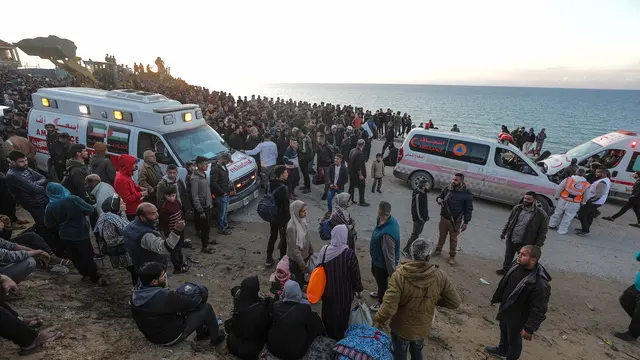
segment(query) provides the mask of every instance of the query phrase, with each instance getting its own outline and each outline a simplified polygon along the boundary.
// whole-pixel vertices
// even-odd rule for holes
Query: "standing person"
[[[145,201],[155,204],[157,203],[156,190],[158,184],[163,176],[162,171],[157,162],[155,154],[153,150],[146,150],[143,154],[144,160],[138,175],[138,182],[139,186],[147,191],[147,195]]]
[[[348,194],[346,193],[342,193],[335,196],[335,204],[329,219],[329,224],[333,227],[343,224],[346,225],[349,232],[348,241],[348,245],[351,250],[355,251],[355,242],[357,238],[357,233],[355,229],[355,223],[348,210],[352,203]]]
[[[548,218],[546,212],[541,208],[536,205],[536,193],[532,191],[527,191],[524,196],[521,204],[516,205],[512,209],[507,222],[501,232],[500,238],[505,241],[505,255],[502,267],[495,272],[499,275],[504,275],[509,269],[513,261],[514,256],[519,252],[522,247],[532,245],[541,248],[544,244],[548,230]]]
[[[317,143],[316,147],[317,161],[318,168],[324,169],[323,170],[325,181],[323,194],[321,200],[327,200],[328,194],[330,187],[330,182],[333,181],[333,184],[336,185],[335,179],[332,180],[329,174],[330,169],[332,166],[332,160],[335,164],[334,150],[332,145],[326,141],[325,134],[321,133],[317,135]],[[342,164],[342,156],[340,153],[340,160]],[[344,185],[342,189],[344,191]],[[329,204],[329,210],[331,207]]]
[[[635,180],[630,196],[628,200],[617,213],[609,217],[603,217],[604,220],[613,221],[620,217],[630,209],[634,209],[633,210],[636,216],[636,223],[628,224],[635,227],[640,228],[640,171],[637,171],[631,175]]]
[[[147,191],[136,185],[132,178],[133,173],[137,170],[137,159],[132,156],[123,153],[118,160],[118,170],[115,177],[114,184],[114,189],[125,203],[126,205],[126,212],[127,218],[131,221],[135,218],[137,207],[142,203],[142,199],[147,195]]]
[[[273,196],[276,204],[277,214],[275,221],[270,223],[270,235],[267,248],[267,256],[265,264],[268,268],[274,265],[273,253],[278,234],[280,235],[280,241],[278,245],[279,253],[279,258],[285,257],[287,250],[287,226],[290,219],[289,203],[290,199],[287,185],[288,171],[284,166],[280,165],[274,168],[274,179],[270,181],[269,190]]]
[[[261,168],[261,172],[263,176],[261,177],[266,185],[271,179],[272,175],[272,171],[275,166],[277,162],[278,155],[278,151],[277,146],[272,140],[271,134],[267,132],[264,135],[264,141],[258,144],[254,149],[245,151],[246,154],[253,156],[259,154]]]
[[[371,270],[377,285],[377,291],[370,293],[371,297],[377,298],[377,303],[371,307],[371,311],[378,311],[383,301],[384,296],[388,286],[389,277],[393,274],[400,258],[400,231],[398,222],[391,214],[391,205],[385,201],[381,201],[378,207],[377,219],[376,226],[373,231],[370,243],[370,253],[372,261]]]
[[[594,161],[589,164],[589,170],[587,170],[585,178],[591,184],[592,184],[597,180],[596,173],[597,170],[603,166],[598,162]]]
[[[457,125],[458,124],[454,124],[450,131],[455,132],[460,132],[460,130]]]
[[[376,190],[376,183],[377,185],[377,192],[382,194],[381,187],[382,179],[385,174],[385,166],[382,160],[382,153],[378,153],[376,156],[376,160],[372,162],[371,169],[371,176],[373,177],[373,181],[371,191],[373,194]]]
[[[419,183],[417,188],[413,190],[411,205],[411,210],[413,225],[412,233],[405,246],[402,252],[405,257],[411,259],[411,245],[421,234],[424,228],[425,223],[429,221],[428,202],[427,192],[428,190],[428,181],[424,179],[419,182]],[[429,256],[431,256],[431,252],[429,252]]]
[[[228,141],[227,141],[230,147],[235,150],[240,151],[244,149],[244,140],[242,135],[241,134],[242,130],[242,126],[236,125],[232,132],[229,136]]]
[[[70,149],[71,158],[67,160],[65,176],[61,183],[64,186],[69,190],[71,194],[79,197],[86,202],[89,202],[89,198],[86,189],[85,179],[89,175],[89,171],[85,161],[88,159],[88,153],[85,146],[81,144],[73,144]]]
[[[229,198],[234,189],[233,184],[230,180],[227,166],[231,161],[231,154],[224,152],[219,158],[216,163],[211,164],[210,177],[211,194],[214,195],[216,200],[218,211],[216,224],[218,228],[218,233],[224,235],[231,235],[230,227],[227,216],[228,212]]]
[[[484,349],[489,353],[510,360],[518,360],[522,350],[522,339],[531,341],[535,333],[545,319],[551,290],[549,284],[551,278],[548,272],[539,262],[541,251],[539,247],[527,245],[520,250],[517,260],[501,280],[491,300],[491,304],[500,304],[497,316],[500,324],[500,341],[498,346],[488,346]]]
[[[577,164],[579,159],[575,158],[571,158],[571,163],[568,167],[563,170],[562,177],[563,179],[572,176],[576,174],[579,167]]]
[[[563,180],[557,187],[555,197],[558,202],[553,214],[549,220],[549,229],[557,229],[558,234],[562,235],[566,234],[573,219],[580,208],[580,204],[585,204],[588,198],[585,196],[591,185],[586,179],[584,169],[579,169],[576,174]]]
[[[299,167],[300,167],[298,155],[298,143],[296,138],[292,137],[289,142],[289,145],[285,151],[282,159],[284,164],[287,169],[289,176],[287,180],[287,183],[291,200],[295,200],[297,196],[295,193],[295,189],[299,183],[300,174],[299,173]]]
[[[387,148],[394,144],[394,140],[395,136],[392,126],[387,125],[387,130],[385,136],[385,142],[383,145],[382,152],[383,156]]]
[[[631,321],[626,332],[617,332],[613,335],[624,341],[636,341],[640,335],[640,301],[637,300],[640,299],[640,271],[638,271],[634,283],[623,292],[619,299],[621,305],[627,314],[631,317]],[[635,253],[635,259],[640,262],[640,252]]]
[[[172,185],[164,191],[165,200],[162,206],[159,210],[159,226],[164,236],[166,237],[170,236],[172,232],[176,232],[180,234],[180,239],[171,252],[171,259],[174,269],[174,274],[186,273],[189,269],[189,265],[185,263],[182,251],[182,248],[184,244],[184,231],[177,230],[178,223],[185,223],[185,218],[182,204],[177,198],[177,188]]]
[[[349,193],[353,201],[355,202],[354,193],[357,186],[359,193],[359,205],[365,207],[371,206],[370,204],[365,202],[365,180],[367,175],[366,172],[366,164],[364,158],[363,149],[365,144],[364,140],[361,139],[357,141],[357,147],[352,149],[349,154],[349,165],[348,167],[350,180]]]
[[[287,249],[286,254],[290,260],[290,271],[295,277],[295,281],[303,288],[305,280],[304,274],[308,273],[307,262],[314,252],[313,246],[310,240],[307,219],[307,206],[303,201],[297,200],[290,204],[290,219],[287,225],[286,234]]]
[[[211,241],[209,237],[211,225],[211,209],[212,205],[211,188],[205,174],[208,167],[208,162],[206,158],[202,156],[197,156],[195,160],[197,170],[192,174],[190,182],[192,202],[194,211],[194,218],[197,223],[196,227],[202,242],[202,247],[201,252],[209,254],[212,254],[214,251],[210,244],[217,244],[215,239]]]
[[[590,231],[590,229],[599,207],[603,205],[606,201],[611,187],[610,173],[608,169],[603,168],[596,170],[596,176],[597,180],[591,185],[587,202],[579,209],[578,216],[581,223],[581,229],[576,229],[576,234],[580,236],[586,236]]]
[[[19,151],[23,153],[27,156],[28,162],[30,167],[34,169],[35,161],[35,157],[37,150],[36,148],[27,138],[17,135],[14,126],[10,126],[5,128],[5,134],[7,138],[5,142],[7,146],[9,152],[14,151]]]
[[[257,127],[254,126],[249,129],[249,135],[246,140],[244,146],[245,153],[250,150],[254,149],[263,141],[260,135]],[[250,156],[252,156],[256,162],[258,168],[262,168],[261,160],[260,156],[256,156],[258,151]]]
[[[461,303],[461,299],[448,275],[436,265],[429,262],[433,243],[418,239],[411,244],[411,261],[402,263],[390,278],[389,287],[384,298],[384,302],[375,316],[374,322],[377,328],[385,328],[390,319],[391,333],[394,345],[394,360],[405,360],[410,352],[412,360],[420,360],[424,358],[423,354],[424,341],[429,335],[437,306],[453,309],[457,309]]]
[[[87,203],[79,197],[72,194],[60,184],[56,183],[49,183],[46,188],[46,192],[49,199],[49,203],[46,208],[44,218],[46,227],[52,231],[56,231],[61,241],[65,242],[65,249],[69,252],[70,258],[74,266],[83,277],[100,286],[106,286],[108,283],[105,278],[98,273],[98,269],[94,259],[93,247],[91,242],[90,233],[90,225],[85,217],[94,212],[93,206]]]
[[[24,153],[17,151],[12,151],[9,156],[10,162],[10,167],[6,175],[6,182],[11,192],[16,198],[17,202],[30,214],[34,221],[38,233],[44,237],[40,232],[44,227],[44,215],[48,200],[45,190],[47,183],[47,179],[41,174],[28,167],[28,159]]]
[[[89,162],[89,168],[91,173],[96,174],[100,177],[101,181],[110,185],[113,186],[115,179],[116,171],[113,164],[107,154],[107,145],[103,142],[97,142],[94,144],[95,154],[91,158]]]
[[[298,133],[298,138],[300,146],[298,150],[299,156],[300,171],[301,171],[304,183],[304,185],[301,189],[302,193],[305,194],[310,192],[310,185],[311,185],[309,173],[310,164],[313,164],[314,152],[313,145],[311,140],[307,134],[307,128],[302,128]]]
[[[327,198],[328,211],[332,212],[333,204],[333,200],[336,195],[344,192],[344,188],[349,179],[348,168],[341,162],[343,161],[342,154],[337,154],[334,158],[334,162],[333,166],[328,167],[325,173],[325,184],[328,185],[328,194]]]
[[[185,184],[179,177],[178,172],[178,168],[174,163],[167,166],[166,174],[159,182],[156,190],[157,200],[157,207],[161,209],[165,200],[164,196],[167,189],[172,186],[176,186],[177,198],[181,203],[184,213],[187,214],[191,209],[190,193],[189,193]],[[186,168],[190,165],[185,164]]]
[[[357,256],[353,250],[348,247],[348,240],[349,232],[346,225],[338,225],[331,230],[331,245],[323,247],[318,255],[326,272],[326,284],[322,298],[322,319],[328,336],[337,341],[343,339],[348,326],[352,303],[355,295],[359,297],[363,289]]]
[[[525,142],[523,147],[524,153],[525,155],[529,155],[529,152],[531,147],[536,140],[536,136],[533,128],[530,128],[529,132],[525,134],[524,139],[525,137]]]
[[[458,236],[467,229],[469,221],[471,220],[473,209],[473,195],[464,182],[464,174],[460,173],[456,173],[453,178],[451,184],[443,189],[436,199],[441,208],[439,227],[439,237],[434,256],[439,256],[446,241],[448,234],[450,248],[448,264],[452,266],[456,265],[455,259],[458,242]]]
[[[543,127],[536,137],[536,144],[535,153],[536,155],[540,155],[542,149],[547,136],[545,127],[544,129]]]

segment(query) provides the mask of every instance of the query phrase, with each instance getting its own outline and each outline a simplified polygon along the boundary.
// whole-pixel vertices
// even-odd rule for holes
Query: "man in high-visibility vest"
[[[549,228],[553,229],[557,229],[558,234],[566,234],[572,219],[573,219],[580,208],[580,205],[586,203],[588,192],[590,186],[585,177],[585,169],[579,169],[576,175],[568,177],[561,182],[557,188],[555,198],[559,201],[554,213],[551,217],[549,223]]]

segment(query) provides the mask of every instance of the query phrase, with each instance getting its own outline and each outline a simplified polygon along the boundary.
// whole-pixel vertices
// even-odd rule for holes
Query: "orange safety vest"
[[[582,202],[584,193],[589,189],[590,185],[587,181],[578,182],[571,177],[568,177],[565,182],[565,186],[562,192],[561,191],[560,197],[566,201],[571,202],[580,203]]]
[[[502,132],[503,133],[499,133],[498,136],[499,141],[504,142],[502,141],[513,142],[514,140],[513,138],[510,134]]]

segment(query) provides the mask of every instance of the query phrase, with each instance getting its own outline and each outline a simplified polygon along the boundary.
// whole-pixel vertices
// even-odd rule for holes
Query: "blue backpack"
[[[257,213],[264,221],[269,222],[275,222],[277,215],[278,208],[275,200],[274,193],[285,185],[281,184],[272,191],[267,191],[263,197],[260,201],[257,207]]]
[[[331,232],[333,227],[331,225],[328,219],[324,220],[319,223],[319,233],[321,240],[325,240],[326,241],[331,240]]]

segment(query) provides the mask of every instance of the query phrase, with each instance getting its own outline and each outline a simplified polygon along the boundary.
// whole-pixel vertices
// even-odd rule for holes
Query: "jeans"
[[[12,279],[16,283],[23,281],[26,277],[36,269],[37,263],[35,259],[31,257],[30,257],[18,262],[6,264],[0,264],[0,274],[5,275]]]
[[[278,247],[280,254],[280,259],[286,255],[286,231],[287,223],[282,224],[274,223],[270,223],[270,236],[268,241],[267,254],[267,258],[272,258],[276,240],[277,240],[278,234],[280,234],[280,239]]]
[[[334,196],[343,192],[343,190],[337,189],[329,189],[327,196],[327,200],[328,210],[330,213],[332,210],[332,204]]]
[[[211,208],[204,208],[202,213],[204,213],[206,217],[202,218],[200,216],[201,213],[194,209],[194,218],[197,223],[198,224],[196,228],[199,233],[199,237],[201,238],[202,244],[202,248],[206,248],[209,244],[209,237],[211,225]]]
[[[396,334],[392,332],[392,337],[394,352],[394,360],[406,360],[409,352],[412,360],[422,360],[423,358],[424,339],[411,341],[403,339]]]
[[[514,257],[520,250],[524,245],[523,243],[514,243],[510,240],[507,239],[505,242],[505,254],[502,268],[506,273],[511,267],[512,262],[513,264]]]
[[[382,178],[374,178],[373,180],[372,187],[371,191],[374,192],[376,189],[376,183],[377,185],[377,190],[380,191],[381,191],[381,188]]]
[[[184,340],[188,337],[196,330],[198,340],[208,337],[211,343],[214,343],[219,339],[220,333],[217,317],[211,305],[207,303],[202,309],[188,313],[186,316],[186,324],[181,336],[175,341],[165,346],[169,346],[174,345]]]
[[[631,321],[628,328],[629,333],[636,338],[640,337],[640,292],[635,287],[635,285],[632,285],[624,291],[619,300],[621,305],[623,308],[631,318]]]
[[[229,200],[229,195],[224,195],[215,198],[218,204],[217,225],[219,231],[223,231],[227,228],[228,224],[227,220]]]
[[[388,288],[389,274],[387,269],[380,268],[372,264],[371,266],[371,270],[377,285],[377,289],[378,295],[377,299],[379,304],[382,304],[384,295]]]
[[[523,327],[515,327],[503,321],[500,321],[500,342],[498,346],[500,353],[506,356],[506,360],[516,360],[520,357],[522,349],[522,338],[520,333]]]
[[[91,281],[95,283],[99,278],[97,266],[93,259],[94,255],[94,250],[90,238],[78,241],[65,241],[68,250],[70,254],[70,258],[74,266],[82,276],[89,276]]]
[[[359,193],[359,202],[360,204],[365,203],[364,191],[365,189],[365,181],[358,178],[352,178],[351,180],[350,178],[349,188],[348,192],[350,196],[352,201],[355,203],[355,188],[357,188]]]
[[[38,335],[38,331],[34,330],[29,327],[22,321],[18,318],[18,314],[8,305],[5,303],[1,303],[0,310],[0,337],[10,340],[17,345],[23,348],[32,344],[36,339]]]
[[[412,243],[420,236],[424,228],[426,221],[414,220],[413,223],[413,228],[412,233],[406,244],[405,249],[409,250],[410,251]]]
[[[590,227],[592,224],[596,214],[597,210],[600,206],[592,203],[588,203],[583,205],[581,209],[579,210],[578,214],[582,229],[581,229],[583,233],[590,233]]]

